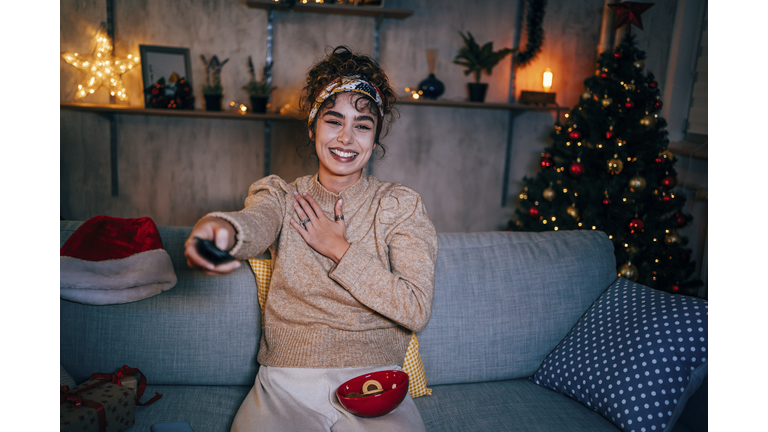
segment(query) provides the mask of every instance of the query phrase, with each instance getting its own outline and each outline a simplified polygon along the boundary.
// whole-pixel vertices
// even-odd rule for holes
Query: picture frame
[[[144,90],[155,83],[161,78],[165,78],[166,84],[173,84],[172,76],[175,74],[180,78],[184,78],[190,86],[190,89],[193,82],[191,74],[190,53],[189,48],[146,45],[139,45],[142,73],[142,82]],[[144,96],[145,107],[150,109],[149,97],[146,93]],[[171,91],[171,87],[166,87],[166,91]]]

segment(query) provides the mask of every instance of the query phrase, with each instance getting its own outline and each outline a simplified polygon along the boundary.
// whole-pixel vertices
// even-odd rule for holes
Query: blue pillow
[[[619,278],[593,304],[565,338],[548,356],[530,379],[535,383],[570,397],[599,413],[626,432],[668,431],[672,429],[689,397],[697,390],[707,373],[708,308],[706,300],[686,296],[670,294]]]

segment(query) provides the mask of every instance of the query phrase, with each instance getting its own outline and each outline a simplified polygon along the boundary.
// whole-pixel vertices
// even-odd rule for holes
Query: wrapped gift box
[[[137,389],[131,387],[115,384],[108,380],[100,379],[91,379],[71,390],[63,388],[60,407],[60,432],[79,432],[92,431],[121,432],[134,424],[135,405]],[[103,410],[103,420],[100,419],[99,410]]]

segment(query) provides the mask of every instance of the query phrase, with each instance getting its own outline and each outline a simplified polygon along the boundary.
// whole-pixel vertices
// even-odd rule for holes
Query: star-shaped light
[[[653,3],[625,2],[621,3],[616,3],[607,5],[619,15],[615,28],[617,29],[626,24],[627,25],[626,30],[628,36],[630,33],[631,25],[635,25],[642,31],[643,27],[641,19],[641,14],[655,4]]]
[[[109,90],[111,95],[122,101],[127,100],[126,91],[121,76],[139,63],[139,57],[131,55],[124,59],[118,59],[112,56],[112,45],[102,25],[97,33],[96,38],[96,46],[92,54],[88,55],[76,53],[62,53],[64,60],[85,73],[85,77],[78,87],[74,98],[79,101],[88,95],[92,94],[102,86]]]

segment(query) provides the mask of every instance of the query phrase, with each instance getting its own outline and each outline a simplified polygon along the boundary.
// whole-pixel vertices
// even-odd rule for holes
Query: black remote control
[[[234,260],[236,259],[227,252],[221,250],[216,246],[214,241],[202,239],[198,237],[194,237],[197,243],[196,247],[199,254],[205,259],[215,265],[217,265]]]

